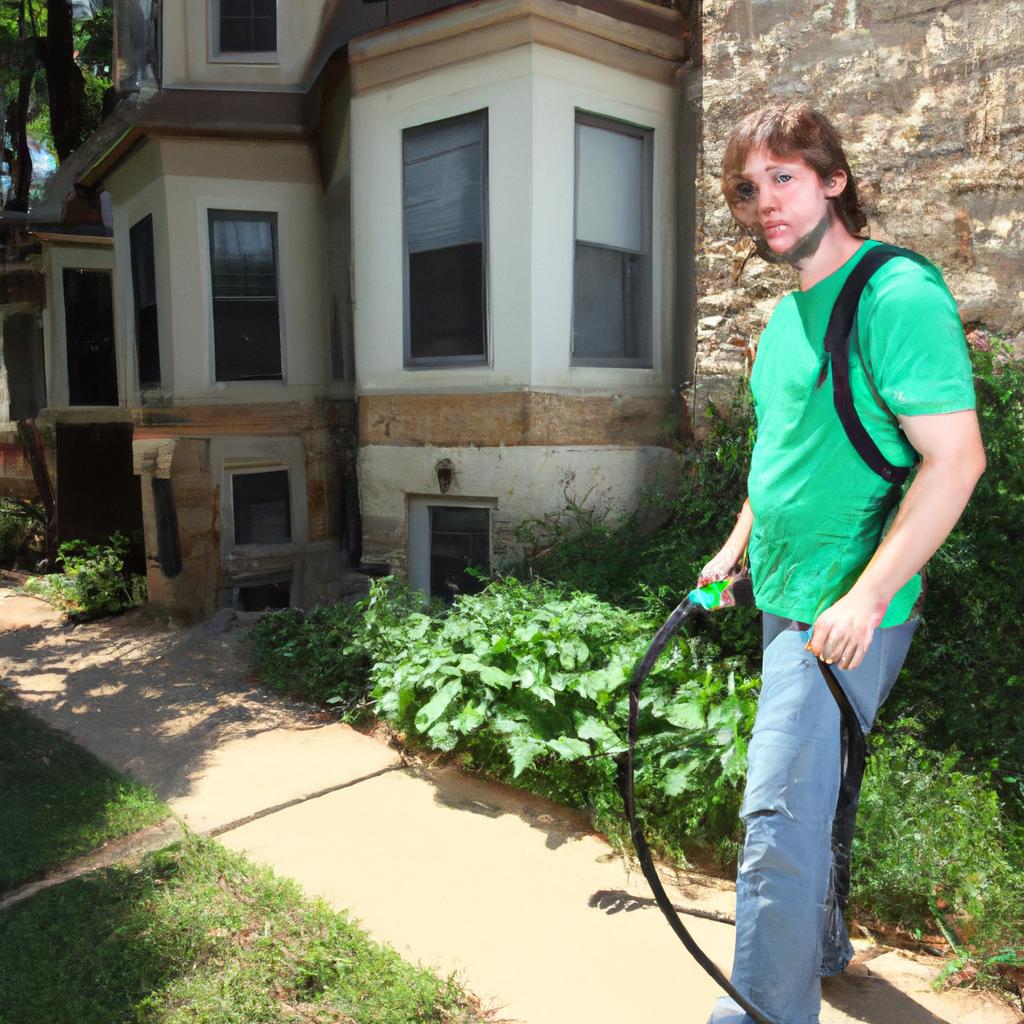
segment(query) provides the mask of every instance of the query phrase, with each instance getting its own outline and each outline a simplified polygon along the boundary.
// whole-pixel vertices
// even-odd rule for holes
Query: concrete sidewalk
[[[39,602],[0,589],[0,674],[24,705],[114,766],[150,784],[189,825],[301,882],[306,890],[354,913],[374,936],[443,973],[454,972],[505,1019],[537,1024],[703,1023],[717,991],[675,939],[650,897],[645,881],[594,833],[582,817],[519,791],[423,764],[407,764],[385,744],[328,720],[314,709],[267,694],[246,678],[244,632],[231,612],[188,630],[168,631],[138,615],[71,629]],[[1008,1024],[1019,1017],[994,1000],[966,993],[933,994],[927,986],[936,966],[883,950],[828,984],[822,1024]],[[732,913],[732,893],[725,883],[693,877],[669,888],[676,904],[712,916]],[[727,970],[732,944],[731,925],[691,915],[685,923],[714,960]]]

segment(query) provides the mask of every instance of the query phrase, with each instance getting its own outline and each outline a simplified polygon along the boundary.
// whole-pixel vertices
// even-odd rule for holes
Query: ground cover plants
[[[66,541],[59,546],[57,560],[63,571],[28,579],[25,584],[26,591],[49,602],[75,619],[92,619],[115,613],[145,602],[148,594],[146,577],[131,572],[128,566],[131,544],[124,534],[115,531],[105,543],[93,544],[80,540]]]
[[[86,751],[76,746],[16,706],[9,693],[0,688],[0,827],[0,892],[10,889],[100,845],[165,819],[170,812],[149,788],[111,770]]]
[[[181,843],[146,857],[139,865],[110,867],[45,891],[0,912],[0,1019],[6,1024],[237,1024],[304,1021],[310,1024],[467,1024],[485,1019],[473,1001],[455,983],[408,964],[392,951],[373,943],[343,914],[335,913],[322,902],[304,900],[297,886],[245,861],[212,841],[190,837]]]

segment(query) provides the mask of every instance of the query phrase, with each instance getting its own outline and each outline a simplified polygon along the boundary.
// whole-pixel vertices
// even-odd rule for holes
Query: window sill
[[[278,65],[280,61],[278,52],[226,52],[209,56],[208,62],[212,64],[227,65]]]

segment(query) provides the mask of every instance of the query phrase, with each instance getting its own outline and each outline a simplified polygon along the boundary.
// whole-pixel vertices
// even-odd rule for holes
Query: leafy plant
[[[44,512],[37,504],[12,498],[0,498],[0,565],[12,567],[22,562],[33,548],[38,551],[40,537],[45,530]]]
[[[375,581],[369,597],[356,602],[315,608],[307,612],[291,608],[267,613],[254,625],[250,638],[250,656],[253,667],[267,685],[305,700],[335,705],[345,721],[363,720],[370,710],[370,670],[375,660],[396,652],[404,642],[406,618],[413,610],[419,611],[423,602],[405,585],[390,577]]]
[[[126,567],[131,545],[128,538],[120,532],[113,532],[107,544],[93,544],[80,540],[63,542],[58,549],[58,560],[63,568],[62,572],[30,579],[24,584],[27,591],[41,597],[77,619],[90,619],[112,614],[145,602],[148,594],[145,576],[132,574]]]
[[[1014,850],[1020,840],[1019,827],[1007,819],[989,775],[962,771],[958,752],[937,753],[921,745],[922,725],[911,719],[901,719],[875,740],[863,789],[854,849],[854,888],[850,898],[858,913],[907,927],[938,927],[958,954],[983,958],[995,955],[999,948],[1024,934],[1024,891],[1020,884],[1020,864]]]
[[[394,655],[376,663],[371,673],[378,712],[411,738],[436,750],[462,752],[467,762],[537,791],[594,810],[599,826],[614,836],[623,834],[621,803],[614,788],[615,758],[624,751],[630,676],[654,626],[648,616],[616,607],[585,593],[568,593],[545,582],[505,578],[494,581],[482,594],[460,597],[444,619],[417,612],[407,616],[402,626],[404,646]],[[659,660],[642,693],[637,790],[664,847],[681,851],[683,832],[699,831],[699,845],[735,841],[740,787],[746,764],[746,747],[755,707],[755,682],[696,663],[682,639]]]
[[[923,621],[902,677],[891,698],[889,715],[912,715],[925,723],[928,745],[942,750],[955,745],[976,768],[991,772],[1006,797],[1015,799],[1018,814],[1024,818],[1024,727],[1018,709],[1024,697],[1024,679],[1019,654],[1024,644],[1024,629],[1020,614],[1020,567],[1024,562],[1024,460],[1024,359],[995,338],[972,351],[979,416],[988,465],[960,522],[929,564],[929,586]]]

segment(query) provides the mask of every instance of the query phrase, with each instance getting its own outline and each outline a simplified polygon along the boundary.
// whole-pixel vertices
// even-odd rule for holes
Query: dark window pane
[[[275,0],[220,0],[220,51],[225,52],[272,52],[276,50],[276,31],[277,17]]]
[[[253,51],[253,27],[251,19],[222,18],[220,30],[220,50],[225,53],[238,52],[244,53]]]
[[[256,18],[253,22],[253,44],[252,48],[254,52],[275,52],[277,47],[276,38],[276,18]]]
[[[69,390],[70,405],[118,405],[117,375],[113,339],[113,316],[110,272],[65,268],[63,274]]]
[[[240,586],[238,590],[238,606],[240,610],[251,611],[262,611],[268,609],[277,609],[289,607],[290,603],[290,587],[288,582],[278,582]]]
[[[215,373],[217,381],[281,379],[280,341],[277,303],[272,301],[223,299],[214,301]]]
[[[156,304],[156,295],[153,226],[152,216],[147,216],[130,228],[130,244],[133,285],[137,307]]]
[[[647,356],[647,311],[650,305],[649,260],[646,256],[577,243],[574,279],[573,359],[599,359],[622,360],[642,359]]]
[[[276,217],[268,214],[245,214],[211,210],[209,214],[215,350],[215,375],[217,380],[281,379],[281,363],[276,256]]]
[[[139,384],[143,387],[159,387],[161,383],[157,320],[157,307],[153,305],[138,310],[136,316]]]
[[[158,387],[161,382],[161,375],[159,355],[158,328],[152,217],[148,215],[130,229],[130,242],[133,288],[136,318],[136,338],[139,384],[143,387]]]
[[[469,574],[465,569],[472,567],[489,572],[489,558],[490,512],[487,508],[432,507],[430,513],[430,594],[450,602],[459,593],[476,593],[483,589],[484,583]]]
[[[485,352],[483,281],[483,247],[479,242],[443,249],[409,254],[410,344],[412,358],[463,356],[482,356]]]
[[[291,539],[288,470],[276,470],[266,472],[236,473],[232,475],[232,494],[234,514],[234,541],[235,545],[288,543]]]

